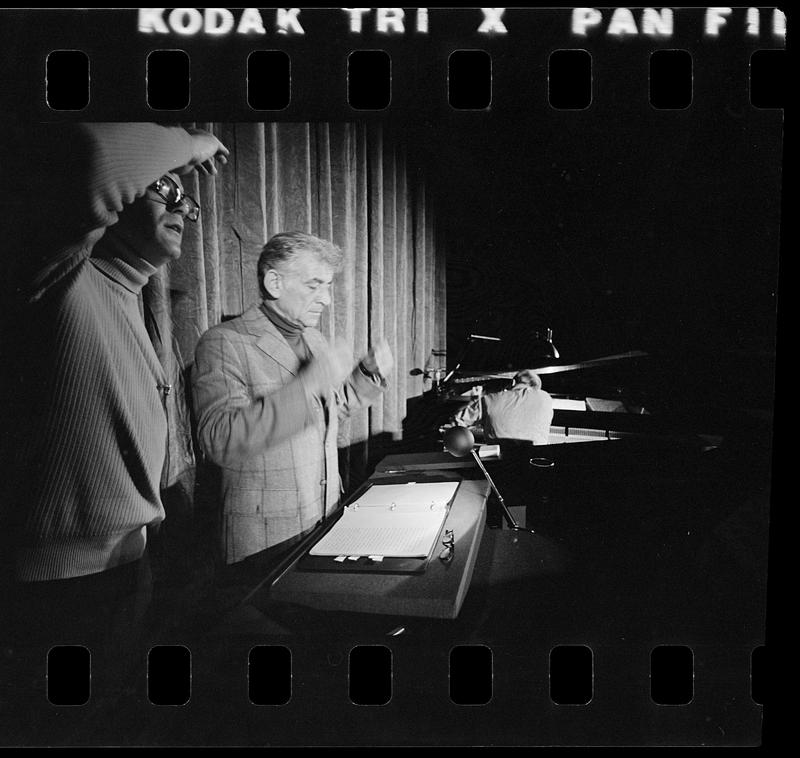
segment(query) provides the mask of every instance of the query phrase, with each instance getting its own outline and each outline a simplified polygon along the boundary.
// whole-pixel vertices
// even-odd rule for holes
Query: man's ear
[[[269,268],[263,273],[262,285],[266,294],[270,297],[274,299],[280,296],[282,289],[282,280],[280,275],[275,269]]]

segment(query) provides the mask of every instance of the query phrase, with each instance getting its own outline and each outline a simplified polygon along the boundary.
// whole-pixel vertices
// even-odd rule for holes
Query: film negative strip
[[[0,16],[3,69],[2,203],[7,241],[3,298],[2,673],[0,677],[0,742],[5,746],[755,746],[763,744],[771,648],[766,643],[778,277],[781,230],[786,16],[775,8],[591,8],[237,8],[3,10]]]

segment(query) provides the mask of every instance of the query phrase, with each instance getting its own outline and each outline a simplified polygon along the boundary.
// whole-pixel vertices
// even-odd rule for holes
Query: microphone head
[[[443,442],[444,450],[452,455],[456,457],[462,457],[470,453],[475,448],[475,440],[471,431],[464,427],[455,426],[448,429],[444,435]]]

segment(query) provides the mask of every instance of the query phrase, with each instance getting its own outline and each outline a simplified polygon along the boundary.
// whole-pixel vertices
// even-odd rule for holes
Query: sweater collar
[[[274,308],[270,305],[268,301],[264,300],[261,304],[261,310],[278,330],[285,339],[291,343],[294,340],[298,339],[305,329],[303,325],[292,322],[287,319]]]
[[[106,234],[94,248],[92,259],[93,264],[104,274],[133,293],[138,295],[151,277],[158,270],[153,265],[136,255],[128,248],[110,235]]]

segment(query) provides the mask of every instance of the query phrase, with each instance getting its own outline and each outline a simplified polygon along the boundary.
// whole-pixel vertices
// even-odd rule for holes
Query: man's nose
[[[188,216],[189,210],[188,204],[181,200],[176,204],[169,208],[169,212],[179,214],[185,218]]]
[[[329,289],[325,288],[321,293],[319,297],[319,301],[322,305],[326,307],[330,305],[331,301],[331,294]]]

